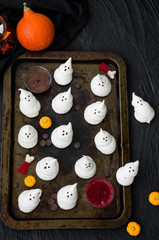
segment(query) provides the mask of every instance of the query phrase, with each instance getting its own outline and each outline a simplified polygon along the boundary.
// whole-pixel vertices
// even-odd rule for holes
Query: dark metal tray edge
[[[35,53],[31,52],[27,52],[16,59],[12,64],[7,70],[4,76],[4,88],[3,92],[4,100],[3,110],[2,145],[1,168],[1,190],[0,197],[1,195],[0,210],[1,218],[9,227],[20,230],[25,229],[58,229],[62,228],[66,229],[77,228],[114,228],[119,227],[125,223],[129,218],[131,214],[131,187],[123,187],[123,211],[119,217],[115,219],[95,219],[59,220],[47,220],[23,221],[22,220],[18,221],[12,218],[9,213],[9,188],[10,180],[9,176],[10,168],[10,147],[11,143],[10,140],[11,118],[12,105],[11,102],[12,98],[11,93],[11,71],[13,64],[19,60],[24,59],[49,59],[54,59],[63,60],[68,58],[72,53],[76,56],[75,60],[86,61],[92,59],[109,59],[114,62],[115,62],[119,69],[119,80],[120,88],[119,86],[120,94],[120,111],[121,137],[122,147],[121,145],[122,163],[123,165],[130,161],[129,143],[129,139],[128,106],[127,96],[125,93],[127,89],[123,89],[121,86],[121,78],[126,87],[127,83],[126,82],[126,67],[124,62],[122,58],[114,53],[86,52],[41,52]],[[124,117],[127,121],[122,121]],[[7,101],[7,105],[5,104]]]

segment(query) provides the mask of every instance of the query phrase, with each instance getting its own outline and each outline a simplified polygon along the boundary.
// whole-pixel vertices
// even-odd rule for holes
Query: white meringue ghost
[[[96,165],[92,158],[90,156],[86,156],[82,155],[84,156],[82,157],[76,161],[75,166],[75,171],[77,175],[81,178],[86,179],[88,179],[94,176],[96,172]]]
[[[18,206],[21,211],[25,213],[29,213],[33,211],[39,204],[40,203],[40,199],[42,192],[42,190],[40,189],[32,189],[30,190],[26,190],[21,193],[18,198]]]
[[[100,129],[100,131],[95,135],[94,140],[95,144],[97,149],[104,154],[108,155],[113,153],[115,151],[116,147],[116,141],[115,139],[111,134],[104,130]]]
[[[40,112],[41,107],[40,103],[31,92],[25,90],[20,88],[21,89],[17,89],[22,92],[20,94],[20,98],[19,107],[21,112],[26,116],[30,118],[33,118],[38,116],[39,114],[39,110]]]
[[[38,140],[38,135],[37,131],[33,126],[29,125],[24,125],[20,130],[18,134],[18,143],[24,148],[28,149],[32,148],[37,144]]]
[[[73,97],[71,93],[71,86],[68,90],[68,91],[60,93],[56,96],[55,97],[52,101],[52,107],[55,112],[59,114],[64,114],[66,113],[72,108],[73,104]]]
[[[69,122],[68,125],[62,125],[54,129],[51,135],[51,140],[54,146],[61,149],[64,148],[68,147],[71,143],[73,138],[73,131],[71,122]]]
[[[84,112],[84,118],[89,124],[96,125],[102,122],[105,117],[107,112],[107,108],[105,104],[105,103],[104,99],[101,103],[101,101],[98,101],[87,106]]]
[[[68,210],[73,209],[76,205],[78,198],[77,183],[76,183],[72,185],[68,185],[63,187],[58,191],[57,196],[57,202],[60,208],[65,209],[63,210]]]
[[[59,164],[57,160],[58,159],[56,159],[52,157],[46,157],[42,159],[37,163],[36,168],[36,173],[40,179],[47,181],[49,181],[55,178],[57,175],[59,171]]]
[[[104,75],[97,74],[92,80],[91,83],[91,89],[92,91],[96,96],[103,97],[107,96],[111,91],[111,83],[108,78]]]
[[[148,102],[145,101],[141,98],[136,95],[134,94],[136,93],[132,93],[132,105],[134,108],[134,115],[137,121],[141,122],[142,123],[150,123],[150,121],[154,118],[155,114],[155,113],[154,109],[150,106]]]
[[[116,178],[119,184],[123,186],[128,186],[132,184],[134,180],[134,178],[137,174],[138,172],[139,162],[138,160],[134,162],[132,162],[125,164],[125,166],[119,168],[116,173]]]
[[[54,78],[56,82],[60,85],[65,85],[69,84],[72,80],[72,75],[73,71],[72,66],[72,59],[71,57],[63,64],[62,64],[55,70],[54,74]]]

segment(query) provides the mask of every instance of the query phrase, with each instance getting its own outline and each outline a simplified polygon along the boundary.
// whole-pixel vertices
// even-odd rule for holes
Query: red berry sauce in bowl
[[[89,204],[94,207],[97,208],[103,208],[109,205],[113,201],[114,197],[114,189],[111,183],[107,180],[103,178],[96,178],[92,180],[87,184],[86,191],[86,198]]]

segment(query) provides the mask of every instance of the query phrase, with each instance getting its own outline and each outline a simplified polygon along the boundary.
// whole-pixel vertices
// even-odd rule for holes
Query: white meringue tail
[[[75,189],[76,189],[77,185],[77,183],[76,183],[71,186]]]
[[[64,63],[69,66],[72,64],[72,58],[71,57]]]
[[[67,96],[71,95],[71,87],[70,87],[67,92]]]
[[[67,126],[67,128],[70,132],[72,129],[72,125],[70,121]]]
[[[138,171],[139,165],[139,160],[138,160],[134,162],[135,167]]]

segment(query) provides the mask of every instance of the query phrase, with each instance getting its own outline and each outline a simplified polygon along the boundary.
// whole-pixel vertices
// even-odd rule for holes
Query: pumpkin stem
[[[30,9],[27,5],[27,3],[23,3],[23,11],[26,12]]]

